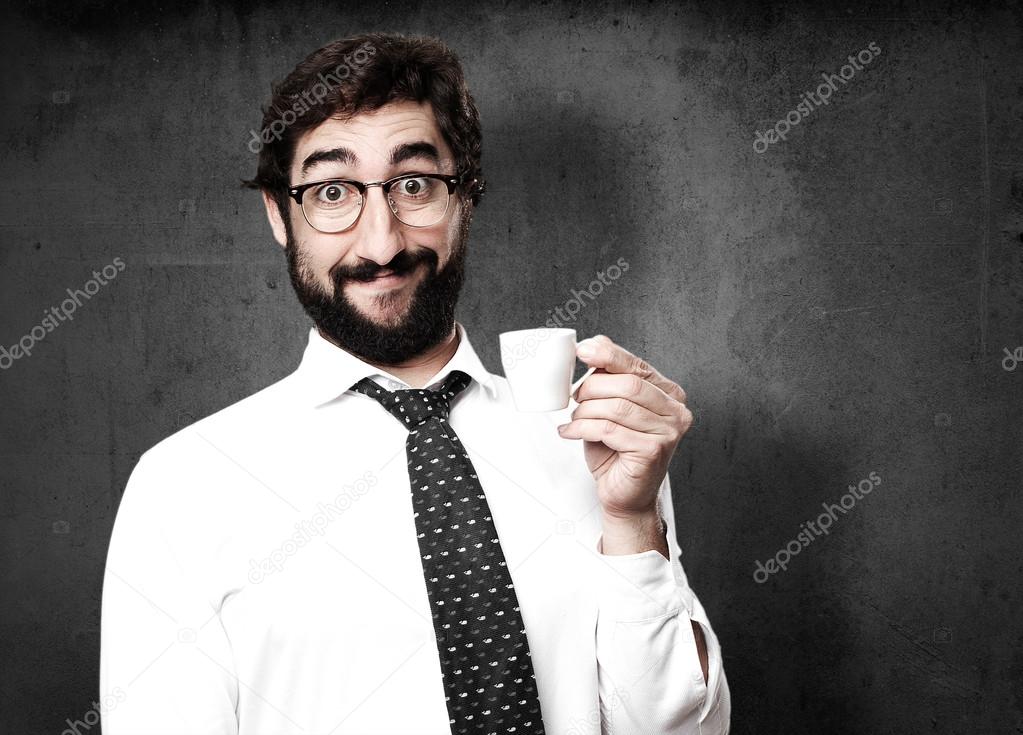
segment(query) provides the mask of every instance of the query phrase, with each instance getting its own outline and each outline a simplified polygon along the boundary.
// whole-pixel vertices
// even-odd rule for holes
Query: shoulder
[[[286,377],[210,415],[185,426],[151,447],[142,454],[132,474],[132,479],[145,478],[180,478],[187,475],[200,476],[231,459],[232,455],[242,448],[247,456],[272,444],[272,438],[295,419],[302,406],[301,397],[296,389],[295,372]]]

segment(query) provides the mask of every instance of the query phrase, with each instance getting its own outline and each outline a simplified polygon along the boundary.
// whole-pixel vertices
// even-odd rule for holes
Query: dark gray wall
[[[975,8],[949,4],[758,6],[646,3],[474,6],[325,3],[246,8],[186,3],[174,10],[98,0],[74,10],[43,2],[9,13],[0,30],[4,50],[0,227],[0,344],[9,347],[116,257],[126,268],[0,375],[3,591],[0,607],[0,732],[58,733],[96,699],[101,580],[110,529],[126,479],[140,453],[173,431],[282,377],[296,366],[308,330],[255,194],[237,186],[256,164],[246,145],[268,91],[304,54],[333,38],[368,29],[439,34],[460,53],[481,111],[490,191],[473,224],[469,278],[459,312],[486,364],[500,373],[496,334],[538,324],[620,257],[631,269],[575,316],[579,334],[606,333],[685,385],[697,418],[672,467],[684,563],[724,646],[737,733],[1023,733],[1023,631],[1019,611],[1023,371],[1002,359],[1023,343],[1023,86],[1023,13],[1017,4]],[[882,53],[764,153],[753,152],[754,138],[872,41]],[[873,471],[883,482],[762,585],[752,574],[823,510]]]

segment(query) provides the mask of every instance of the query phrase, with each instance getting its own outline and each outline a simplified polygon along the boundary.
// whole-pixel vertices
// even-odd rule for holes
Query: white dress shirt
[[[346,390],[367,375],[389,390],[410,386],[329,343],[313,329],[299,368],[285,379],[163,440],[143,455],[133,471],[119,508],[109,549],[103,589],[100,692],[104,735],[182,734],[227,735],[450,735],[439,659],[414,524],[405,451],[407,430],[373,399]],[[452,403],[449,420],[469,454],[488,499],[526,628],[547,735],[645,735],[728,732],[731,701],[717,638],[680,565],[668,478],[659,489],[672,562],[655,550],[620,557],[600,554],[600,514],[594,481],[584,461],[581,441],[560,438],[556,429],[576,406],[549,413],[517,413],[505,378],[487,373],[458,323],[458,351],[427,386],[434,387],[453,369],[465,371],[474,381]],[[690,620],[701,624],[709,653],[709,679],[704,683]]]

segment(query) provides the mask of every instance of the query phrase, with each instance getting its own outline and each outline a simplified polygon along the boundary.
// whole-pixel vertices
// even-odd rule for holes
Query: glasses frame
[[[333,178],[305,183],[288,189],[288,194],[299,206],[307,223],[317,231],[327,234],[335,234],[348,231],[356,226],[365,210],[368,188],[376,186],[381,187],[393,216],[405,226],[420,228],[433,226],[443,220],[450,208],[451,196],[464,181],[465,174],[449,175],[414,172],[399,175],[385,181],[367,182],[341,178]],[[414,225],[404,222],[398,215],[388,195],[393,185],[402,179],[428,178],[440,181],[447,185],[448,195],[444,211],[435,222],[427,225]],[[340,230],[330,231],[321,230],[311,223],[302,203],[304,194],[308,189],[327,184],[350,184],[359,192],[361,199],[360,209],[355,219],[350,225]]]

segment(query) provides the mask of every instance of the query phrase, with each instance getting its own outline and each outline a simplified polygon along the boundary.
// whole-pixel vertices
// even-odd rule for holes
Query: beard
[[[397,365],[441,343],[454,329],[456,304],[463,283],[468,226],[471,215],[464,209],[450,257],[443,269],[439,270],[437,253],[429,248],[401,251],[384,267],[372,261],[364,261],[355,266],[334,265],[328,273],[333,292],[327,293],[309,268],[307,256],[299,247],[288,221],[286,254],[290,279],[301,305],[325,338],[368,363],[380,365]],[[389,270],[398,275],[408,274],[424,266],[427,272],[415,288],[403,313],[379,323],[367,317],[345,296],[344,287],[348,281],[372,280],[380,271]],[[382,309],[389,309],[406,296],[386,291],[373,298]]]

